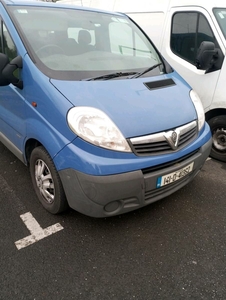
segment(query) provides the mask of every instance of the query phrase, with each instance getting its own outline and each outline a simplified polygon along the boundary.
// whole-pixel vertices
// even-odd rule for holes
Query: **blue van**
[[[29,165],[32,183],[38,199],[49,212],[55,214],[64,211],[68,206],[86,215],[96,217],[107,217],[135,210],[169,195],[191,181],[201,169],[211,150],[212,139],[209,127],[206,122],[202,105],[198,96],[161,56],[146,34],[127,15],[88,8],[69,6],[57,3],[9,1],[0,0],[1,29],[0,40],[0,139],[24,164]]]

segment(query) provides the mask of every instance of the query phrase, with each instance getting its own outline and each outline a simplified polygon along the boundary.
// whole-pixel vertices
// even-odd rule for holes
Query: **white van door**
[[[214,24],[210,16],[207,11],[200,7],[193,7],[182,7],[172,8],[168,13],[168,19],[166,23],[165,29],[161,43],[161,50],[162,54],[179,74],[191,85],[194,90],[196,90],[202,100],[205,111],[209,110],[212,102],[216,86],[221,70],[221,64],[218,68],[206,73],[204,70],[198,70],[196,67],[196,58],[198,49],[202,41],[209,41],[214,42],[216,47],[220,49],[222,57],[225,55],[225,49]]]

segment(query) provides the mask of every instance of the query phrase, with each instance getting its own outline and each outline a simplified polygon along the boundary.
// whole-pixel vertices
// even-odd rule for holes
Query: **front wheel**
[[[226,115],[220,115],[222,116],[218,116],[214,117],[208,121],[212,134],[213,141],[210,155],[211,157],[221,161],[226,162]]]
[[[32,151],[30,159],[30,172],[33,185],[36,193],[39,200],[46,210],[53,214],[57,214],[67,209],[68,207],[67,201],[59,175],[51,158],[43,146],[39,146]]]

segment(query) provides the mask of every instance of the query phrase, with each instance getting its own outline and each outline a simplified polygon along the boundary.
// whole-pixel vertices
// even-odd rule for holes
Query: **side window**
[[[216,47],[220,47],[215,43],[217,43],[208,22],[204,16],[200,14],[199,21],[199,29],[197,35],[197,40],[198,48],[202,42],[205,41],[209,41],[214,42]]]
[[[2,23],[1,26],[1,35],[0,40],[1,38],[0,52],[5,53],[8,57],[10,61],[17,56],[17,52],[16,47],[13,41],[12,40],[10,35],[4,23]]]
[[[210,26],[204,15],[197,12],[180,12],[182,13],[177,13],[173,16],[171,34],[171,48],[174,53],[189,62],[195,65],[195,61],[197,54],[198,48],[203,41],[209,41],[214,42],[216,47],[219,47],[210,27]]]

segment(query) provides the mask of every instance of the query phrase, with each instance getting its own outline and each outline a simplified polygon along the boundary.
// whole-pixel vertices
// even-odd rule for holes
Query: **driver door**
[[[25,117],[25,102],[20,89],[11,84],[7,86],[1,86],[0,89],[0,141],[2,142],[16,155],[22,156],[23,142],[26,134]],[[6,26],[1,19],[0,52],[6,54],[10,61],[17,56],[17,49],[15,44]],[[14,75],[18,77],[19,75],[18,69]]]

